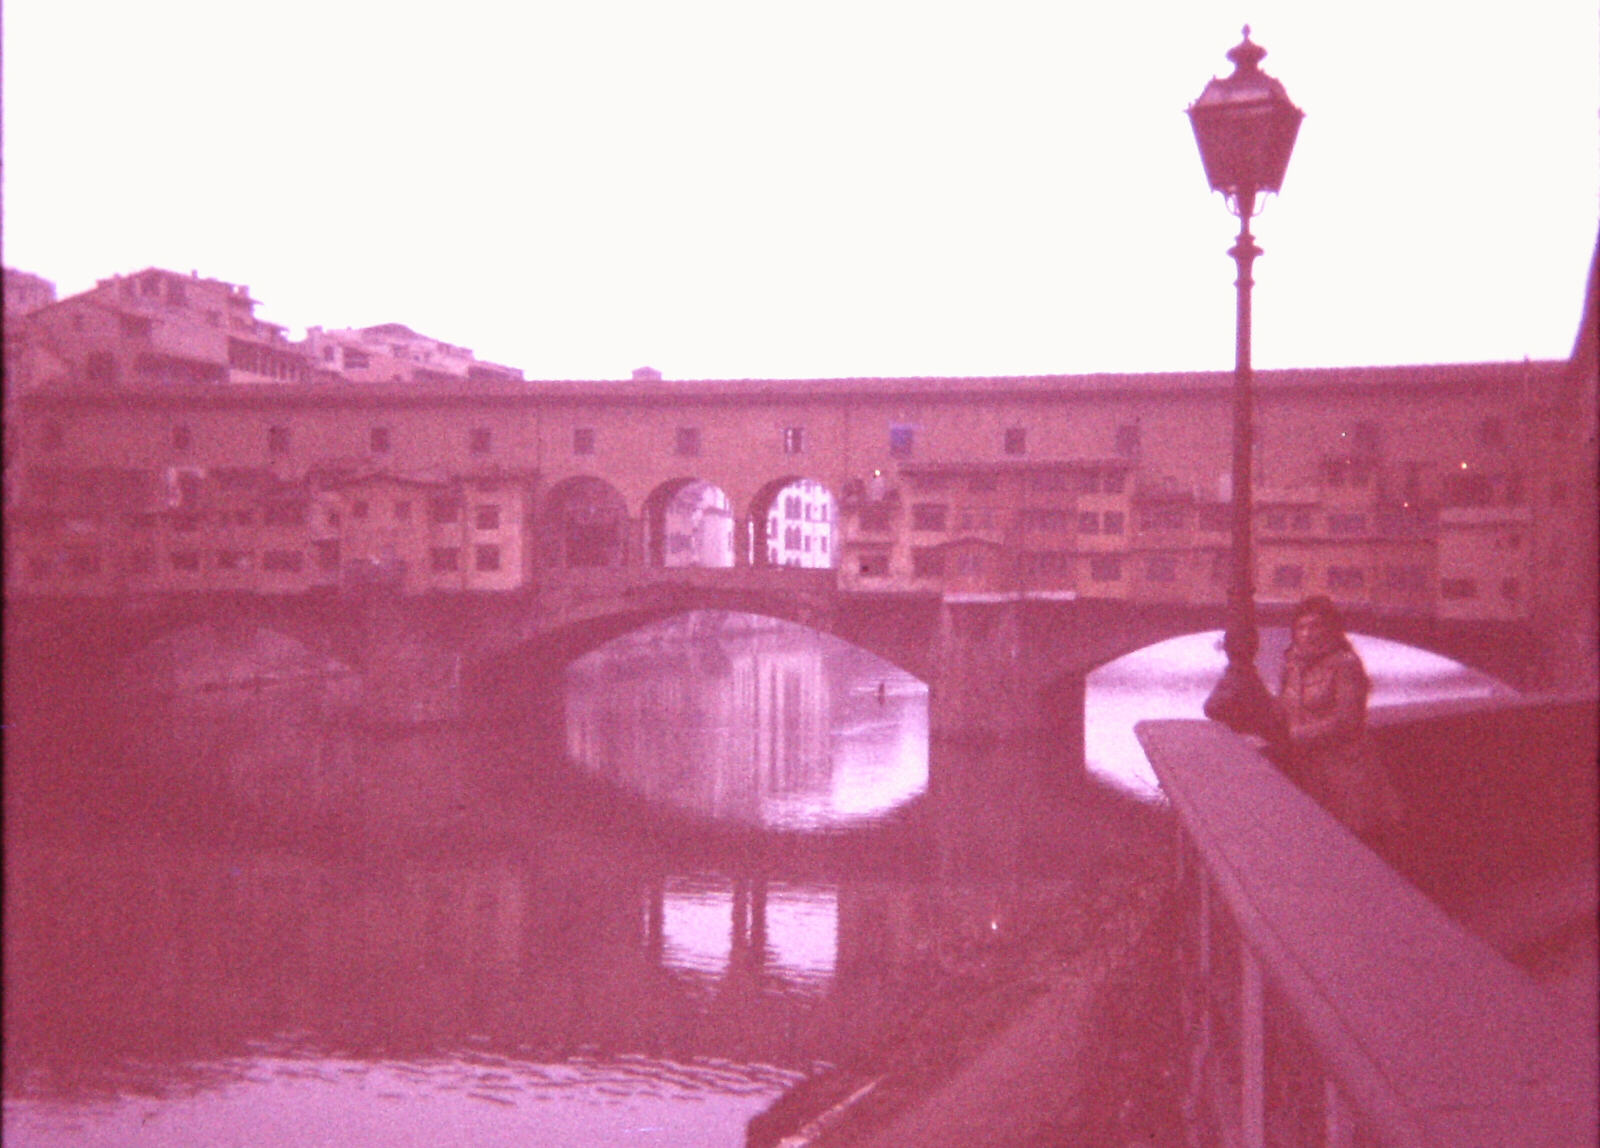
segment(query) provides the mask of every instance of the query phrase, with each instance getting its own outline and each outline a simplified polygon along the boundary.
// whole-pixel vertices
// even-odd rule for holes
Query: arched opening
[[[567,755],[583,768],[657,802],[709,818],[787,829],[833,829],[874,821],[926,790],[928,779],[928,690],[925,684],[880,658],[824,632],[772,617],[718,610],[682,613],[617,637],[571,663],[566,674]]]
[[[788,476],[763,486],[752,502],[750,521],[752,525],[751,565],[831,569],[838,564],[837,503],[830,490],[822,483],[803,477]]]
[[[648,564],[654,567],[680,568],[685,567],[724,568],[735,565],[733,515],[730,500],[720,488],[704,480],[680,478],[657,487],[646,501],[647,547]]]
[[[604,480],[589,476],[579,476],[567,479],[553,487],[546,498],[543,537],[549,548],[546,565],[557,568],[622,567],[627,562],[626,527],[628,518],[626,502],[618,491]]]
[[[1087,771],[1117,787],[1156,800],[1160,790],[1132,730],[1135,723],[1160,718],[1203,718],[1203,703],[1226,666],[1219,630],[1179,636],[1147,646],[1103,664],[1088,675],[1084,698],[1084,736]],[[1431,651],[1364,634],[1350,633],[1349,637],[1372,679],[1371,708],[1426,701],[1515,695],[1515,691],[1491,676]],[[1263,627],[1257,665],[1268,688],[1277,692],[1289,633],[1284,627]]]

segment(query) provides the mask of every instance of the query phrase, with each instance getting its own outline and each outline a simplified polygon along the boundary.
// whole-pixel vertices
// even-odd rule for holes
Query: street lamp
[[[1235,69],[1227,78],[1212,78],[1188,111],[1210,187],[1224,194],[1229,208],[1242,222],[1231,254],[1237,265],[1236,359],[1233,389],[1232,514],[1231,572],[1224,646],[1229,664],[1204,705],[1204,714],[1236,731],[1271,735],[1271,699],[1253,662],[1259,646],[1254,599],[1252,543],[1253,380],[1250,351],[1252,264],[1260,253],[1248,228],[1260,193],[1279,191],[1303,113],[1291,103],[1281,83],[1260,71],[1258,64],[1267,52],[1249,39],[1250,27],[1244,26],[1242,42],[1227,53]]]

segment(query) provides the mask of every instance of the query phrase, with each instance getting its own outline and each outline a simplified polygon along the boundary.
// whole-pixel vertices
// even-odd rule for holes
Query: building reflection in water
[[[935,864],[861,863],[848,848],[825,874],[751,868],[742,855],[700,851],[689,868],[649,844],[647,807],[610,807],[566,788],[560,763],[534,761],[515,730],[448,726],[372,731],[302,683],[126,698],[104,726],[105,743],[69,756],[36,735],[26,753],[8,745],[7,779],[27,801],[9,808],[5,900],[5,1133],[8,1143],[50,1145],[301,1144],[313,1133],[327,1144],[742,1144],[745,1122],[808,1071],[874,1039],[948,967],[949,953],[989,943],[1001,920],[1056,915],[1064,890],[1008,879],[978,886],[929,879]],[[760,631],[746,653],[726,632],[684,654],[708,681],[737,683],[726,695],[686,680],[681,694],[708,715],[671,759],[661,793],[689,793],[742,816],[821,825],[855,822],[926,786],[926,691],[856,654]],[[737,752],[696,760],[693,751],[741,721]],[[672,687],[658,681],[635,703],[641,716]]]
[[[615,640],[574,663],[567,674],[568,754],[587,769],[656,800],[706,816],[778,828],[834,828],[879,816],[927,788],[927,690],[923,684],[879,659],[826,635],[781,620],[703,610],[680,616]]]

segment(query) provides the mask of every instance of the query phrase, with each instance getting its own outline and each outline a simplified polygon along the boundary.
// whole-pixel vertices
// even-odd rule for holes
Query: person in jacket
[[[1374,837],[1397,812],[1375,745],[1365,726],[1370,682],[1363,663],[1346,636],[1341,616],[1331,600],[1321,595],[1305,598],[1295,609],[1278,702],[1285,739],[1285,772],[1349,829],[1362,838]]]

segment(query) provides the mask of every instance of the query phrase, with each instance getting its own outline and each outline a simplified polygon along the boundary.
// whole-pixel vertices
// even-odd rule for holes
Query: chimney
[[[632,376],[633,381],[660,381],[662,377],[661,371],[649,366],[644,366],[633,369]]]

